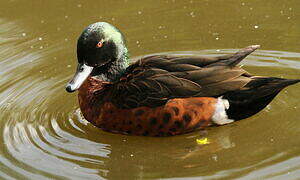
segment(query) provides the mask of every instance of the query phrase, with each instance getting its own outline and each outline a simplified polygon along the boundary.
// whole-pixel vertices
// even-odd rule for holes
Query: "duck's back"
[[[131,108],[143,106],[151,107],[155,107],[163,105],[169,100],[175,98],[202,97],[220,97],[228,92],[241,89],[252,80],[251,75],[241,68],[236,65],[243,59],[257,48],[257,46],[250,46],[232,55],[214,57],[188,56],[160,55],[155,55],[142,58],[127,68],[126,73],[122,76],[121,81],[115,84],[112,91],[113,97],[111,98],[115,105],[121,108]]]

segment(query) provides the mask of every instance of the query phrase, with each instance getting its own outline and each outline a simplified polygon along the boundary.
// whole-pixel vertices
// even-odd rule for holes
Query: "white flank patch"
[[[223,125],[234,122],[234,120],[230,119],[228,119],[228,117],[226,113],[226,109],[229,109],[229,104],[228,100],[224,99],[221,98],[223,97],[219,97],[216,104],[215,105],[215,111],[212,117],[212,121],[216,124],[221,125]]]

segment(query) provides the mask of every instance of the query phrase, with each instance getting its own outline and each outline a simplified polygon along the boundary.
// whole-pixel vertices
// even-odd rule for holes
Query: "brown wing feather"
[[[127,68],[127,72],[123,77],[127,80],[116,83],[112,86],[113,103],[119,107],[124,108],[132,108],[142,106],[147,106],[154,107],[159,106],[165,103],[170,99],[175,98],[193,97],[214,96],[220,96],[227,92],[242,89],[247,83],[251,81],[250,75],[244,70],[236,66],[239,62],[252,52],[258,48],[258,46],[249,46],[232,55],[223,56],[211,58],[195,56],[193,57],[185,57],[165,55],[155,55],[142,58]]]

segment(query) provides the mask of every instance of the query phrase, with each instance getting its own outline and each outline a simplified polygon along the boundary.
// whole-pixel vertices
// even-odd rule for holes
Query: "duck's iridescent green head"
[[[118,69],[113,69],[122,67],[122,63],[124,64],[128,63],[127,60],[127,50],[124,38],[121,32],[116,28],[110,24],[105,22],[98,22],[88,26],[82,33],[79,38],[77,44],[77,53],[78,63],[77,70],[74,76],[68,84],[67,83],[66,90],[69,92],[73,92],[77,90],[87,78],[90,74],[99,75],[107,73],[112,69],[114,71],[118,71]]]

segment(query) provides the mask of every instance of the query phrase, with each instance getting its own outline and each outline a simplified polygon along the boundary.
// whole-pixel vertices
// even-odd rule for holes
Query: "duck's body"
[[[123,37],[118,30],[106,23],[95,23],[87,28],[78,40],[78,54],[79,64],[78,73],[66,88],[69,92],[79,89],[79,100],[80,108],[85,118],[94,125],[107,131],[126,134],[153,136],[167,136],[186,133],[198,129],[204,128],[213,124],[222,125],[254,115],[261,110],[286,86],[299,82],[299,80],[290,80],[278,78],[253,76],[236,65],[249,54],[260,46],[250,46],[245,48],[233,55],[209,58],[194,56],[155,55],[142,58],[130,65],[126,47],[123,41]],[[85,78],[80,79],[81,75]]]
[[[171,99],[164,104],[156,107],[143,106],[131,108],[120,108],[111,101],[110,87],[105,91],[107,85],[98,80],[91,77],[87,79],[87,80],[79,90],[79,104],[84,117],[96,126],[106,131],[117,133],[150,136],[167,136],[186,133],[198,129],[205,128],[213,123],[213,116],[216,110],[216,106],[223,106],[223,100],[209,97],[201,97],[177,98]],[[223,114],[223,118],[219,118],[219,123],[226,123],[231,121],[227,119],[226,114]],[[99,93],[96,92],[101,89],[105,90],[103,92]]]

